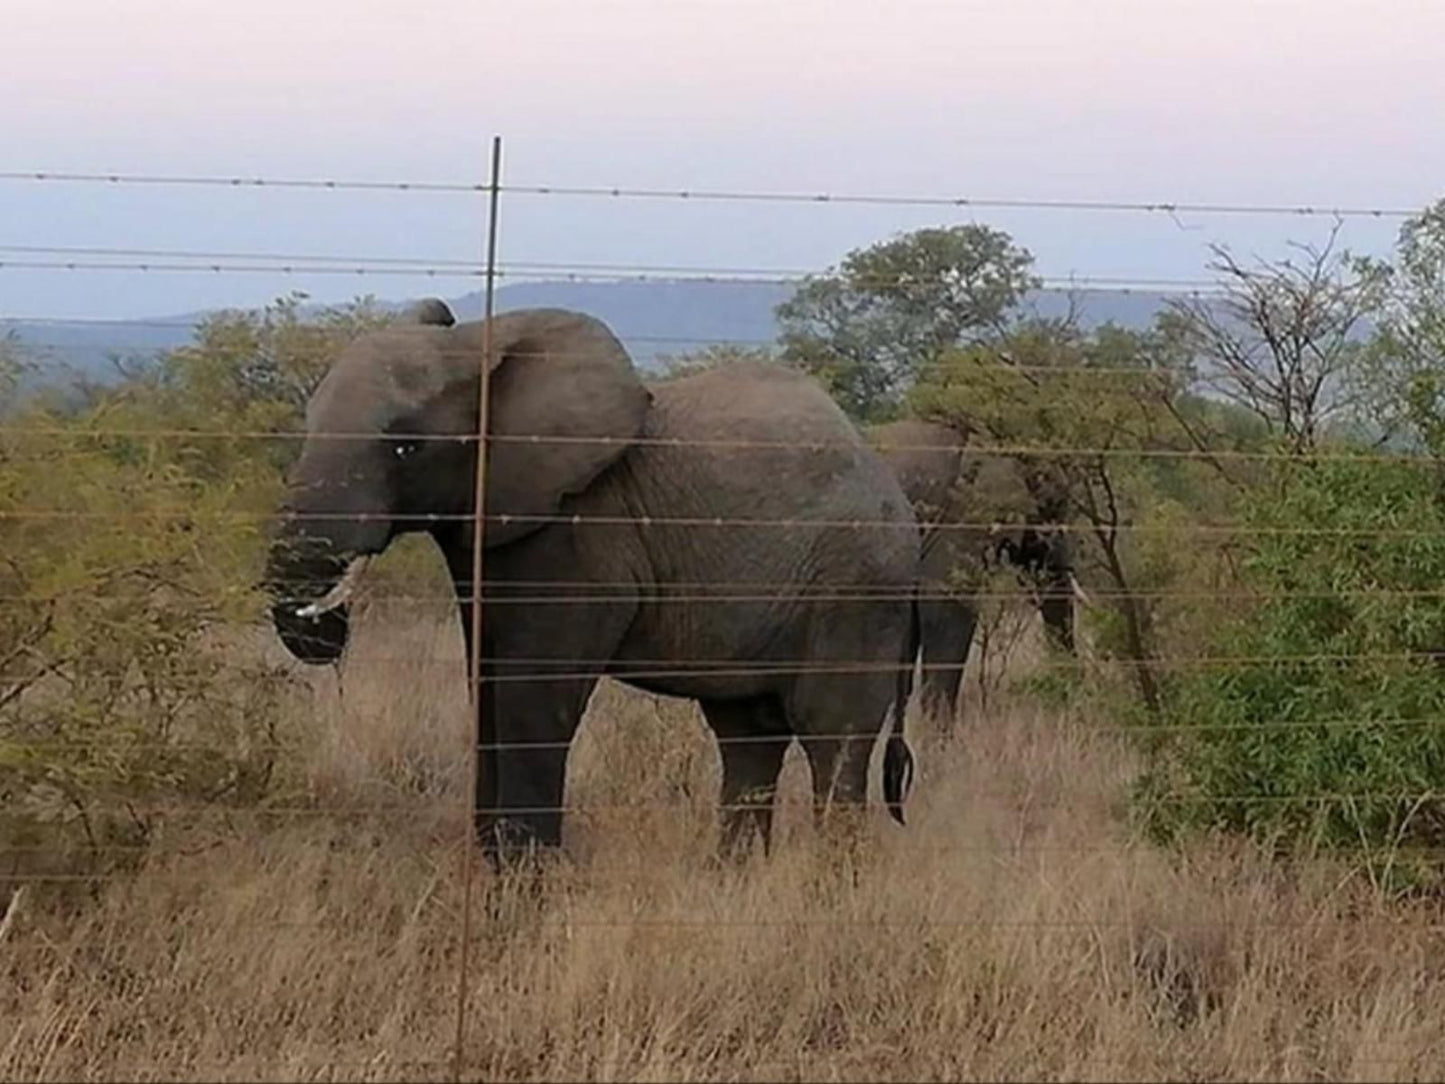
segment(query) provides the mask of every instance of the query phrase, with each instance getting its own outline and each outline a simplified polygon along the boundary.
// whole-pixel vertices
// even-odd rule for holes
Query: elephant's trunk
[[[334,598],[335,590],[347,576],[350,561],[323,541],[288,531],[273,544],[267,569],[266,588],[272,600],[271,615],[276,631],[289,652],[300,661],[312,664],[324,664],[336,661],[344,651],[349,633],[349,607],[345,598]]]
[[[271,547],[266,574],[266,589],[272,601],[271,614],[276,631],[289,652],[303,663],[318,664],[334,663],[344,652],[349,632],[349,600],[360,572],[369,557],[385,548],[391,532],[390,519],[367,510],[349,491],[338,494],[334,488],[295,488],[296,495],[306,497],[304,503],[293,500],[284,511],[281,528]]]
[[[1076,653],[1074,630],[1074,617],[1075,613],[1072,572],[1058,577],[1051,577],[1040,594],[1040,612],[1044,623],[1046,638],[1051,646],[1072,655]]]

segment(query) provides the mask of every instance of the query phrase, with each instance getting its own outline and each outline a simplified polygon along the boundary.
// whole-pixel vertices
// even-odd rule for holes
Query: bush
[[[187,470],[185,449],[170,441],[86,436],[96,419],[34,415],[8,428],[0,446],[0,592],[6,600],[0,611],[0,815],[5,821],[5,862],[11,872],[70,863],[79,854],[94,866],[140,850],[176,801],[254,797],[270,776],[282,673],[241,642],[238,628],[260,617],[258,592],[261,519],[252,515],[275,490],[266,472],[236,472],[226,485],[202,485]]]
[[[194,820],[198,804],[254,801],[266,792],[279,759],[277,725],[290,667],[267,661],[255,634],[265,615],[260,585],[267,522],[281,494],[282,472],[294,453],[305,400],[342,342],[382,320],[364,304],[303,321],[296,296],[258,313],[225,313],[200,325],[195,342],[131,374],[119,388],[91,391],[88,405],[61,413],[36,405],[13,412],[0,436],[0,840],[0,880],[25,873],[103,869],[140,854],[174,809]]]
[[[1290,845],[1387,848],[1445,842],[1445,806],[1434,796],[1445,773],[1445,509],[1430,466],[1350,454],[1339,458],[1280,461],[1268,483],[1246,494],[1242,507],[1242,585],[1255,599],[1218,626],[1203,649],[1219,661],[1178,671],[1167,684],[1165,726],[1146,730],[1152,762],[1137,791],[1147,823],[1159,834],[1200,826],[1244,832]]]

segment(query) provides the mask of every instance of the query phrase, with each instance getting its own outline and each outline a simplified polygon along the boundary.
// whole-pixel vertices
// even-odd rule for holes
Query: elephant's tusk
[[[357,580],[369,561],[370,556],[360,556],[352,560],[343,575],[333,588],[324,596],[316,601],[301,607],[296,612],[296,617],[314,619],[332,611],[346,603],[354,592]]]
[[[1080,584],[1074,574],[1070,571],[1069,576],[1069,582],[1072,590],[1078,601],[1087,607],[1092,607],[1094,604],[1092,599],[1085,591]]]

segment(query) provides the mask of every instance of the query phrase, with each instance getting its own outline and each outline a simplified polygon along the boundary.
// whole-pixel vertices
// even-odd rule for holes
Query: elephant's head
[[[1066,487],[1050,472],[1012,458],[1003,462],[1004,485],[1021,499],[1021,512],[1015,526],[1002,528],[997,534],[994,555],[1012,566],[1036,594],[1045,631],[1051,645],[1074,653],[1074,599],[1082,594],[1075,575],[1074,547],[1067,526],[1069,503]]]
[[[891,466],[928,535],[935,532],[939,536],[925,560],[925,574],[944,574],[968,567],[965,579],[979,575],[988,559],[1007,561],[1036,590],[1047,635],[1055,645],[1073,651],[1074,600],[1078,592],[1069,533],[1063,529],[1069,510],[1067,489],[1054,473],[1014,456],[968,453],[968,435],[944,424],[911,419],[873,427],[869,438]],[[929,560],[948,563],[953,568],[928,569]]]
[[[401,533],[426,529],[455,549],[471,545],[484,322],[457,324],[446,303],[431,298],[415,307],[408,320],[357,338],[339,357],[307,403],[305,442],[289,477],[281,524],[270,554],[267,578],[276,628],[287,648],[304,662],[329,663],[342,655],[348,634],[348,600],[362,566]],[[559,308],[506,313],[492,319],[485,544],[501,546],[541,527],[566,496],[584,490],[640,433],[651,401],[621,344],[603,322]]]

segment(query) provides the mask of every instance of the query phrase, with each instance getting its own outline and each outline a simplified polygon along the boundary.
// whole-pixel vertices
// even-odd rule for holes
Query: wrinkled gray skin
[[[987,516],[970,507],[972,493],[980,484],[977,465],[964,456],[965,439],[949,426],[916,420],[906,420],[870,427],[868,437],[890,465],[911,502],[922,529],[923,548],[919,606],[924,667],[920,690],[921,708],[945,721],[955,719],[964,669],[977,623],[978,601],[953,578],[956,569],[981,567],[994,558],[1011,564],[1036,596],[1049,645],[1074,654],[1074,562],[1068,534],[1048,527],[1063,520],[1067,502],[1043,481],[1031,478],[1017,462],[998,460],[1009,485],[1022,505],[1022,521],[1017,528],[997,531],[952,527],[948,524],[978,522]]]
[[[606,674],[650,692],[696,698],[721,744],[725,841],[736,842],[755,828],[767,843],[777,776],[789,741],[802,738],[818,801],[864,802],[870,751],[896,702],[894,730],[885,750],[884,795],[898,821],[913,762],[900,732],[918,634],[911,597],[921,543],[908,501],[885,464],[814,381],[778,366],[737,364],[650,386],[641,382],[622,346],[603,323],[574,311],[535,309],[496,316],[490,398],[476,831],[494,858],[529,844],[559,845],[567,751],[597,680]],[[451,571],[470,651],[475,448],[483,323],[454,324],[444,303],[429,300],[414,310],[412,322],[365,335],[345,349],[314,394],[268,572],[275,626],[290,652],[306,662],[328,663],[342,655],[349,629],[341,582],[357,557],[378,553],[403,532],[425,530],[437,541]],[[817,442],[821,449],[666,446],[675,441]],[[816,597],[841,584],[871,586],[877,599]],[[338,430],[364,434],[362,439],[326,439]]]

